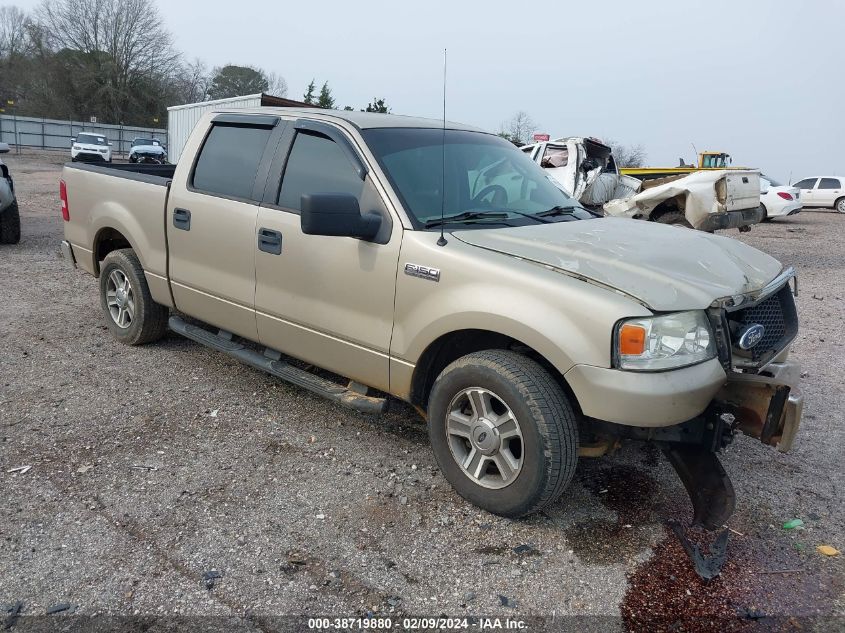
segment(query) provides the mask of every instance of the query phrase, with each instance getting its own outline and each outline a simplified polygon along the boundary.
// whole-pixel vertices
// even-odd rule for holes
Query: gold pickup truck
[[[579,457],[605,455],[625,439],[659,442],[693,499],[697,524],[719,526],[734,509],[733,489],[716,455],[740,431],[786,451],[800,423],[799,367],[786,356],[797,329],[791,270],[765,254],[733,239],[643,222],[594,216],[553,184],[539,167],[506,140],[464,125],[382,114],[266,108],[209,113],[197,124],[177,165],[65,165],[60,186],[65,230],[62,252],[70,263],[99,278],[102,310],[113,336],[130,345],[152,342],[171,330],[344,405],[372,414],[383,410],[391,397],[411,403],[427,420],[434,454],[447,479],[466,499],[494,513],[515,518],[538,510],[558,499],[571,480]]]

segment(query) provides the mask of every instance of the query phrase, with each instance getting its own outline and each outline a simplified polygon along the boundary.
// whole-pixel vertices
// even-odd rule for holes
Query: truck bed
[[[165,209],[176,165],[66,163],[61,176],[67,190],[69,218],[66,229],[66,238],[70,243],[74,257],[79,267],[95,275],[99,273],[97,252],[103,242],[108,241],[127,244],[132,247],[140,259],[152,293],[160,303],[169,303],[169,291],[167,285],[167,258],[165,228]]]

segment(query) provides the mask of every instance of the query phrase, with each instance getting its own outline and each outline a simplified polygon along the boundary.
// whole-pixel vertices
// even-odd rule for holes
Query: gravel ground
[[[801,332],[792,349],[805,369],[805,422],[793,451],[785,456],[741,436],[723,457],[737,490],[738,509],[730,524],[729,562],[722,576],[707,585],[698,579],[664,521],[690,518],[686,493],[663,457],[646,445],[627,445],[611,458],[584,461],[564,498],[546,512],[523,521],[501,520],[466,503],[452,491],[436,468],[423,424],[411,409],[398,405],[379,418],[350,412],[175,335],[153,345],[130,349],[115,342],[105,329],[94,278],[67,268],[57,254],[62,231],[56,187],[63,156],[32,153],[4,157],[16,179],[23,223],[21,244],[0,249],[0,606],[23,601],[23,615],[38,615],[57,603],[70,603],[76,614],[229,616],[227,628],[273,630],[278,614],[353,616],[369,613],[400,615],[610,616],[580,620],[581,625],[614,630],[642,628],[644,618],[692,617],[696,629],[723,628],[725,616],[744,626],[760,626],[775,617],[817,618],[815,628],[834,630],[845,614],[843,556],[826,558],[815,547],[827,543],[845,552],[843,446],[845,356],[840,335],[845,314],[844,215],[814,211],[756,227],[739,238],[799,269]],[[784,531],[783,522],[802,517],[805,530]],[[220,574],[208,589],[203,575],[212,570]],[[24,474],[6,472],[25,464],[33,467]]]

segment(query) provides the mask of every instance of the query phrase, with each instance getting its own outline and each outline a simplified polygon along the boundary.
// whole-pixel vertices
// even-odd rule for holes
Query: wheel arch
[[[119,230],[110,226],[106,226],[100,228],[95,235],[93,243],[94,265],[95,276],[99,277],[100,271],[100,264],[110,252],[124,248],[132,248],[137,254],[137,250],[128,238]]]
[[[515,351],[534,360],[548,372],[564,391],[574,409],[580,416],[581,408],[575,395],[560,370],[548,359],[534,348],[511,336],[490,330],[473,328],[456,330],[443,334],[429,344],[422,353],[414,369],[411,384],[410,402],[420,409],[425,410],[432,387],[438,375],[450,364],[459,358],[474,352],[495,349]]]

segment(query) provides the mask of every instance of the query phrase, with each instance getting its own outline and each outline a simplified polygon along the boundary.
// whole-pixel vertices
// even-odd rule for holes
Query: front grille
[[[755,305],[728,313],[727,316],[732,343],[732,351],[735,362],[739,367],[759,367],[768,362],[785,348],[794,338],[797,333],[798,323],[794,299],[790,288],[788,283],[778,291]],[[764,326],[763,338],[749,350],[739,348],[738,341],[743,331],[755,323]]]

